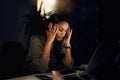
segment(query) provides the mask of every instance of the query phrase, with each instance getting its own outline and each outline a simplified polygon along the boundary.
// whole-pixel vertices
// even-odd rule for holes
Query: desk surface
[[[81,71],[76,72],[78,71],[72,72],[70,72],[66,74],[67,73],[63,74],[63,72],[61,76],[60,72],[56,71],[57,73],[54,74],[53,72],[44,74],[39,73],[41,74],[36,74],[25,76],[18,77],[9,79],[6,80],[66,80],[65,78],[67,77],[68,78],[69,77],[74,78],[72,77],[79,78],[76,80],[87,80],[85,79],[80,79],[80,75],[84,75],[82,74],[85,72]],[[42,75],[46,76],[50,78],[52,79],[42,79],[36,76],[41,76]],[[78,77],[77,75],[78,72]],[[68,80],[70,79],[66,79]],[[58,77],[58,75],[59,75],[59,76]],[[64,79],[63,78],[64,76]],[[58,79],[56,79],[56,78],[57,78]]]
[[[39,78],[38,79],[37,75],[43,75],[47,76],[51,78],[53,78],[52,74],[50,73],[46,73],[48,74],[36,74],[24,76],[14,78],[8,79],[6,80],[43,80]]]

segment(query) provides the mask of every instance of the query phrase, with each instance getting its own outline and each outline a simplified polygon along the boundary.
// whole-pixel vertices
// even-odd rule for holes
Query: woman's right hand
[[[49,23],[48,26],[49,30],[45,32],[47,32],[47,43],[48,43],[52,44],[55,38],[56,34],[58,30],[58,26],[57,28],[58,25],[56,23],[53,27],[53,23]]]

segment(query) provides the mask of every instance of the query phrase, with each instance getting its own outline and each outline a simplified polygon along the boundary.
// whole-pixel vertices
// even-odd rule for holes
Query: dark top
[[[66,65],[65,61],[64,63],[65,49],[63,43],[63,41],[56,41],[55,39],[54,44],[50,52],[50,60],[49,65],[47,64],[46,63],[42,57],[42,54],[44,49],[46,38],[43,36],[33,35],[30,39],[29,49],[28,54],[26,61],[26,67],[27,67],[26,69],[33,72],[36,71],[41,72],[45,72],[50,71],[56,69],[54,70],[59,70],[63,68],[67,68],[72,67],[73,63],[73,60],[72,63],[70,65]]]

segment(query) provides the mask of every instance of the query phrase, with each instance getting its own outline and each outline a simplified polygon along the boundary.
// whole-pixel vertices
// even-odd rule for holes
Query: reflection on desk
[[[15,78],[9,79],[6,80],[90,80],[86,73],[84,71],[76,70],[64,70],[62,71],[52,71],[51,73],[41,74],[37,74],[25,76]]]
[[[25,76],[19,77],[8,79],[7,80],[49,80],[53,79],[53,77],[51,73],[46,73],[48,74],[36,74]],[[46,79],[49,78],[51,79]],[[42,79],[42,78],[43,78],[44,79]]]

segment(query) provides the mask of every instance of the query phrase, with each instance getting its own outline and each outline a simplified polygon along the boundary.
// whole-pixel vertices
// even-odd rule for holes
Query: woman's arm
[[[72,33],[72,30],[70,30],[70,27],[68,31],[66,34],[66,38],[64,40],[65,53],[64,64],[67,66],[71,66],[73,63],[73,59],[71,55],[71,48],[70,41]]]
[[[65,55],[65,62],[67,65],[71,65],[71,64],[73,61],[73,59],[71,55],[71,49],[70,48],[66,48],[65,51],[66,52]]]
[[[46,72],[48,69],[49,60],[50,56],[50,52],[52,44],[54,40],[56,34],[58,30],[57,26],[55,25],[56,26],[50,25],[49,24],[50,29],[49,27],[49,31],[47,31],[47,40],[44,45],[43,45],[41,40],[43,39],[39,39],[42,37],[36,36],[32,36],[30,40],[29,53],[30,54],[32,59],[32,63],[34,64],[38,71],[42,72]]]
[[[45,45],[43,52],[42,57],[46,63],[47,64],[49,64],[50,56],[51,44],[52,43],[46,42]]]
[[[49,31],[45,31],[47,32],[47,40],[45,44],[45,45],[42,56],[46,63],[49,64],[50,56],[50,52],[52,45],[53,42],[55,38],[57,31],[58,31],[57,24],[54,25],[54,27],[52,23],[49,23],[48,28],[49,26]]]

